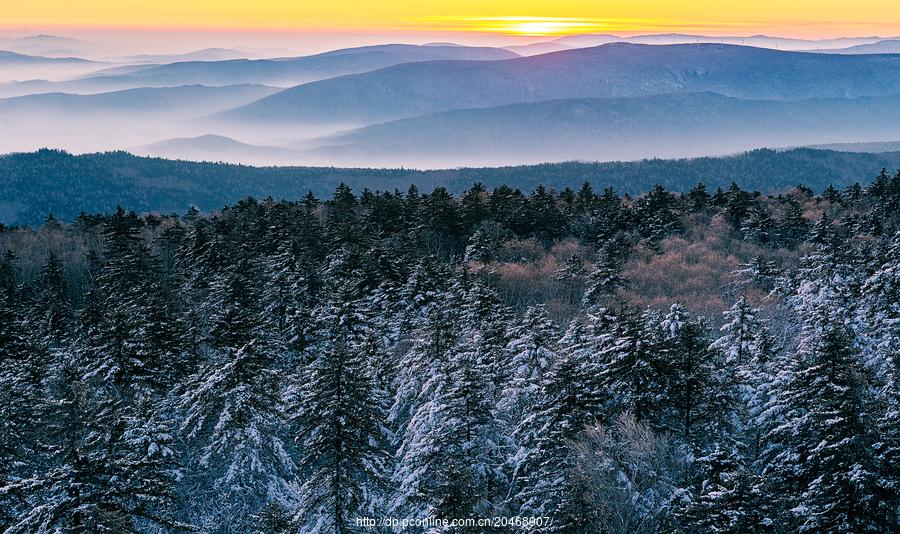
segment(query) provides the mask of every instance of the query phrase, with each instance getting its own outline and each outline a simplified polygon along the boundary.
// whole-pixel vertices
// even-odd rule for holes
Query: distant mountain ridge
[[[581,48],[528,57],[495,61],[437,61],[403,64],[361,74],[344,76],[294,87],[221,115],[223,120],[284,123],[337,122],[363,124],[412,117],[454,109],[477,108],[557,99],[638,96],[669,93],[714,92],[738,98],[783,100],[836,97],[881,96],[895,94],[900,86],[900,58],[875,55],[870,56],[813,54],[714,44],[657,46],[615,43],[591,48]]]
[[[712,36],[692,34],[672,33],[649,34],[624,37],[608,34],[591,34],[564,36],[552,41],[554,43],[577,47],[594,46],[615,42],[624,42],[636,44],[664,45],[709,43],[759,47],[789,51],[800,51],[815,48],[841,48],[849,46],[870,44],[883,39],[877,36],[861,37],[844,37],[829,39],[807,39],[789,38],[765,35],[739,36]]]
[[[7,65],[36,64],[43,63],[54,64],[73,63],[84,64],[97,63],[97,62],[75,57],[48,57],[24,54],[10,51],[0,50],[0,65]]]
[[[213,112],[252,101],[277,92],[277,88],[248,84],[220,87],[211,87],[199,85],[159,88],[141,88],[89,95],[83,95],[60,93],[48,93],[0,99],[0,110],[9,116],[30,113],[64,113],[68,115],[80,115],[101,112],[118,112],[127,111],[133,113],[147,114],[179,110],[186,110],[198,115]]]
[[[837,54],[900,54],[900,39],[888,39],[869,44],[864,44],[838,49],[816,50],[810,50],[813,52]]]
[[[132,150],[136,155],[200,161],[249,162],[261,165],[272,165],[281,164],[297,157],[293,151],[279,147],[254,145],[240,142],[228,137],[217,135],[203,135],[195,137],[166,139],[136,148]]]
[[[878,153],[893,152],[900,152],[900,141],[881,141],[877,142],[838,143],[818,145],[811,145],[806,148],[847,152]]]
[[[499,48],[452,46],[428,46],[395,44],[371,46],[337,50],[309,56],[267,59],[236,59],[217,61],[186,61],[136,68],[125,74],[98,76],[80,81],[117,85],[164,86],[193,84],[224,85],[250,83],[288,86],[342,75],[360,73],[403,63],[444,59],[475,60],[511,59],[519,56],[512,52]]]
[[[763,146],[794,146],[817,142],[900,137],[900,96],[847,99],[814,99],[797,101],[743,100],[711,93],[687,93],[628,98],[568,99],[486,108],[456,110],[368,126],[326,139],[327,146],[316,150],[343,165],[370,164],[395,165],[413,162],[431,167],[451,164],[478,165],[491,161],[504,164],[575,160],[632,160],[650,157],[676,157],[733,153]]]

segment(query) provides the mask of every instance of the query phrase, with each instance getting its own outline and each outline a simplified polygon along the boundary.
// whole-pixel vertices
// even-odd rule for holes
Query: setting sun
[[[551,36],[600,31],[607,26],[602,21],[594,19],[573,18],[519,17],[494,17],[487,18],[466,19],[472,30],[496,33],[503,33],[526,36]]]

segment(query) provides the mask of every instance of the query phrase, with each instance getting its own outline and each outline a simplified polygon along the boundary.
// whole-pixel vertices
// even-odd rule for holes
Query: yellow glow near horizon
[[[471,31],[480,31],[528,36],[553,36],[603,31],[606,25],[600,20],[556,17],[551,18],[543,17],[494,17],[492,18],[475,18],[462,21],[472,24],[467,29]]]
[[[334,0],[327,2],[300,0],[80,0],[32,0],[25,2],[0,0],[0,27],[10,28],[61,27],[268,30],[352,32],[473,32],[520,36],[552,36],[582,33],[613,32],[704,32],[709,34],[762,33],[801,36],[871,35],[900,36],[900,11],[895,0],[754,0],[555,0],[430,0],[426,2],[403,0]]]

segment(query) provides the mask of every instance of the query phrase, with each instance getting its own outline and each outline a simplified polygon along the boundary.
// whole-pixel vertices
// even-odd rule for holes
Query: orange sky
[[[682,32],[741,35],[763,33],[803,37],[831,37],[841,35],[877,35],[892,36],[900,34],[900,11],[896,0],[599,0],[422,0],[416,2],[392,0],[95,0],[0,0],[0,25],[8,28],[25,27],[136,27],[160,29],[188,29],[291,30],[333,32],[474,32],[528,36],[541,36],[586,33],[633,33]]]

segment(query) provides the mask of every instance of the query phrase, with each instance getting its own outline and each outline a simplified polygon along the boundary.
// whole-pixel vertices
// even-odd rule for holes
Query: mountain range
[[[826,49],[838,50],[856,46],[873,44],[882,41],[881,36],[826,39],[815,40],[775,37],[764,35],[742,36],[712,36],[670,33],[624,37],[610,34],[589,34],[565,36],[549,41],[504,47],[523,55],[533,55],[576,48],[582,48],[620,42],[636,44],[665,45],[710,43],[760,47],[788,51],[804,51]]]
[[[900,86],[900,57],[876,55],[836,55],[783,52],[759,48],[712,44],[657,46],[616,43],[500,61],[434,61],[404,64],[355,75],[343,76],[293,87],[221,115],[223,120],[251,122],[367,124],[465,108],[475,108],[558,99],[644,96],[669,93],[714,92],[735,98],[785,100],[838,97],[879,96],[895,94]]]
[[[862,44],[838,49],[818,50],[815,52],[837,54],[900,54],[900,39],[891,39],[889,40],[884,40],[869,44]]]
[[[216,135],[203,135],[195,137],[166,139],[132,149],[133,154],[175,159],[199,161],[218,161],[236,163],[247,163],[259,165],[271,165],[288,164],[299,159],[294,151],[281,147],[255,145],[244,143],[228,137]]]
[[[35,76],[46,76],[59,77],[83,75],[100,70],[106,65],[100,62],[92,61],[76,57],[49,57],[27,54],[0,49],[0,82],[28,79]]]
[[[786,101],[738,99],[715,93],[703,92],[655,95],[646,97],[556,100],[485,108],[456,110],[368,126],[329,138],[315,152],[323,157],[317,161],[334,161],[344,165],[400,165],[413,160],[425,166],[507,164],[573,160],[633,160],[652,157],[677,157],[733,153],[761,146],[777,147],[828,141],[893,139],[900,138],[900,96],[814,99]]]
[[[77,81],[83,85],[92,84],[110,87],[163,87],[194,84],[217,85],[230,85],[251,83],[284,86],[289,86],[332,77],[370,71],[396,64],[443,59],[448,60],[494,60],[518,57],[515,53],[499,48],[476,47],[399,45],[383,45],[333,51],[311,56],[268,59],[235,59],[219,61],[182,61],[163,65],[131,66],[124,73],[121,67]]]
[[[264,164],[448,167],[585,160],[623,160],[729,154],[755,148],[879,142],[899,138],[900,55],[888,53],[900,40],[868,37],[814,41],[763,36],[735,37],[659,34],[624,38],[613,35],[577,35],[508,48],[462,46],[452,43],[374,45],[294,57],[252,57],[262,49],[209,49],[181,54],[145,54],[103,57],[103,61],[22,53],[17,47],[64,46],[88,48],[95,44],[49,36],[0,41],[14,51],[0,54],[0,111],[6,126],[0,133],[0,153],[54,147],[81,153],[108,150],[134,150],[142,154],[201,160]],[[40,74],[36,80],[11,81],[30,68]]]
[[[148,114],[169,112],[181,110],[197,115],[205,114],[251,102],[277,92],[277,88],[258,85],[243,84],[220,87],[213,87],[198,85],[156,88],[142,88],[88,95],[57,93],[37,94],[12,98],[0,99],[0,111],[8,117],[18,115],[30,115],[35,113],[74,115],[121,112]]]

